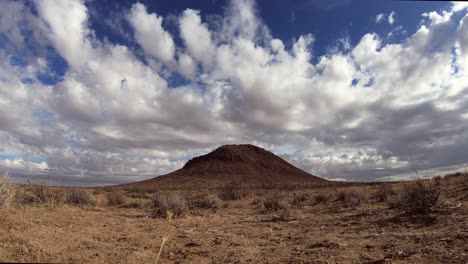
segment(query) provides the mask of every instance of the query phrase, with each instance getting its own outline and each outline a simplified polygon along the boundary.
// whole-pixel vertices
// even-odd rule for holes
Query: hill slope
[[[185,188],[216,187],[232,181],[239,182],[249,185],[269,185],[308,184],[325,181],[318,177],[314,176],[299,169],[272,153],[259,147],[247,144],[248,145],[224,145],[209,153],[192,159],[185,164],[183,168],[168,174],[140,182],[128,184],[134,186],[144,186],[176,188]]]

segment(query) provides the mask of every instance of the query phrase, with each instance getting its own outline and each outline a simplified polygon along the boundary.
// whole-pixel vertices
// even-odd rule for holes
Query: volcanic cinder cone
[[[185,164],[183,168],[168,174],[144,181],[131,184],[129,185],[164,188],[179,188],[183,189],[190,188],[216,187],[231,182],[237,182],[249,185],[284,185],[311,184],[321,182],[325,180],[305,172],[299,169],[272,153],[259,147],[248,144],[243,145],[224,145],[209,153],[192,159]]]

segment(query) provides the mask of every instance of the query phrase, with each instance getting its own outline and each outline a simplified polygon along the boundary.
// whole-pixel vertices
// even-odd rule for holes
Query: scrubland
[[[8,178],[0,177],[0,261],[10,262],[123,263],[222,263],[468,263],[468,174],[460,173],[430,180],[394,183],[322,184],[318,186],[287,188],[272,187],[254,188],[231,182],[217,189],[201,190],[165,190],[116,187],[80,188],[47,187],[43,182],[14,186]]]

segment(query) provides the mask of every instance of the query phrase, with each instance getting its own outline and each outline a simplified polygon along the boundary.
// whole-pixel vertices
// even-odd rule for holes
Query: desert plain
[[[14,184],[14,196],[8,207],[3,208],[0,217],[0,262],[56,263],[468,263],[468,174],[462,172],[428,179],[417,179],[405,182],[343,183],[321,180],[314,177],[308,182],[288,181],[289,177],[277,176],[278,181],[261,184],[256,179],[251,185],[246,177],[232,180],[234,174],[223,183],[219,175],[213,180],[216,184],[208,184],[212,170],[219,171],[219,162],[229,165],[230,170],[250,164],[263,164],[258,158],[267,154],[261,150],[257,157],[253,152],[240,152],[236,149],[223,150],[215,155],[209,154],[188,166],[191,170],[190,184],[177,186],[183,179],[170,184],[166,180],[124,185],[86,188],[55,187],[40,183]],[[277,165],[270,165],[280,175],[284,168],[282,162],[271,156]],[[183,169],[177,175],[189,172]],[[205,165],[210,162],[216,165]]]

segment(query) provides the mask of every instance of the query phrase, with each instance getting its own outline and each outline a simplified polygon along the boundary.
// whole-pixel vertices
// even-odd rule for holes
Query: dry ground
[[[72,263],[154,263],[164,234],[169,232],[169,238],[162,252],[160,263],[468,263],[468,185],[462,177],[453,177],[448,180],[442,179],[442,192],[436,208],[428,214],[411,216],[398,209],[390,209],[387,202],[379,202],[373,195],[379,191],[379,186],[366,184],[348,187],[323,187],[304,190],[249,190],[247,196],[239,200],[229,201],[218,209],[191,209],[184,216],[176,218],[169,222],[162,217],[151,217],[150,199],[154,194],[130,190],[125,192],[125,200],[108,203],[109,193],[122,191],[110,189],[87,189],[96,199],[96,205],[73,205],[62,201],[38,202],[31,198],[33,186],[21,186],[14,206],[0,215],[0,261]],[[306,199],[287,211],[282,210],[267,212],[261,205],[273,195],[279,197],[295,193]],[[348,191],[352,190],[359,194],[359,202],[347,203],[336,200],[342,190]],[[317,204],[315,198],[319,193],[329,199],[323,204]],[[190,199],[201,193],[185,191],[180,193]],[[392,186],[397,193],[401,192],[403,182]],[[53,192],[70,191],[65,189],[54,189]]]

